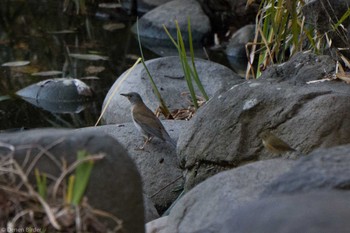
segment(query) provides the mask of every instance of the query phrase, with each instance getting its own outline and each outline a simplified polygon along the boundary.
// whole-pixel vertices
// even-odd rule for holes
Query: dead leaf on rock
[[[125,28],[126,26],[125,24],[121,23],[108,23],[103,25],[103,29],[107,30],[108,31],[113,31]]]
[[[96,74],[101,72],[105,70],[105,67],[101,66],[88,66],[85,70],[86,73],[89,74]]]

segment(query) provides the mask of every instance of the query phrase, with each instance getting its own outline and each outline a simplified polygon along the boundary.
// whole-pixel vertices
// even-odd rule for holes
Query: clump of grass
[[[193,81],[197,86],[203,96],[205,100],[208,100],[209,98],[200,80],[195,64],[195,59],[192,40],[191,24],[189,16],[188,19],[188,26],[189,46],[191,62],[189,65],[186,48],[180,28],[176,19],[175,22],[177,34],[177,39],[175,40],[172,36],[167,29],[165,25],[163,25],[163,28],[178,51],[180,61],[183,69],[186,82],[193,102],[195,108],[198,109],[199,107],[196,93],[194,88]]]
[[[0,156],[0,205],[2,209],[0,217],[0,226],[6,227],[11,233],[18,229],[34,230],[32,232],[106,232],[110,230],[114,232],[124,232],[121,220],[110,214],[100,210],[95,209],[89,205],[86,198],[84,198],[84,194],[94,162],[104,158],[105,154],[89,154],[85,151],[79,151],[76,162],[67,167],[65,162],[59,163],[47,148],[37,147],[34,148],[41,150],[36,155],[29,166],[21,165],[13,158],[15,148],[11,145],[0,143],[0,147],[4,147],[9,149],[9,154]],[[58,178],[48,174],[40,173],[35,164],[39,160],[41,156],[46,156],[55,164],[59,167],[62,173]],[[113,229],[108,228],[101,220],[103,219],[113,220],[114,224]],[[29,175],[33,169],[36,182],[36,185],[30,182]],[[28,149],[27,156],[34,156],[29,152],[34,150],[32,145],[19,147]],[[71,172],[75,174],[68,177]],[[68,187],[66,184],[68,179]],[[53,182],[55,184],[52,189]]]
[[[261,75],[261,71],[271,64],[284,62],[294,55],[295,53],[308,50],[318,54],[322,54],[332,46],[332,42],[329,38],[328,33],[330,32],[322,33],[318,32],[312,25],[305,26],[305,17],[303,14],[302,8],[305,4],[303,0],[295,0],[291,1],[287,0],[262,0],[260,8],[256,18],[256,33],[254,41],[252,43],[248,43],[247,47],[251,50],[248,52],[249,56],[249,62],[246,77],[247,78],[251,76],[257,78]],[[338,33],[339,27],[344,20],[350,15],[350,8],[339,21],[333,23],[334,26],[332,30]],[[256,73],[253,68],[253,63],[255,59],[258,55],[258,65]]]

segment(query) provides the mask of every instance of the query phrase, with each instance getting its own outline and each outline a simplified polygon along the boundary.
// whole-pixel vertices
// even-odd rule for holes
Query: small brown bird
[[[266,149],[272,153],[277,154],[279,154],[290,151],[295,151],[295,149],[294,149],[281,139],[276,136],[270,132],[268,131],[264,131],[264,132],[260,134],[263,144]]]
[[[157,137],[164,141],[171,143],[176,148],[176,143],[169,135],[165,129],[161,122],[155,115],[144,103],[141,97],[138,93],[134,92],[122,94],[120,95],[127,97],[132,105],[131,110],[132,117],[134,124],[138,130],[142,133],[145,138],[146,139],[144,143],[139,149],[143,150],[146,144],[151,141],[153,137]]]

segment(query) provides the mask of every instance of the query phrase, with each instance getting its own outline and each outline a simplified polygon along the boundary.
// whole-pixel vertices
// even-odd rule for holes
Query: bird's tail
[[[177,142],[173,139],[169,137],[169,138],[168,142],[172,144],[175,149],[177,145]]]
[[[171,138],[169,134],[166,133],[165,138],[164,138],[166,142],[167,142],[173,145],[174,149],[175,147],[176,149],[177,143],[174,139]]]

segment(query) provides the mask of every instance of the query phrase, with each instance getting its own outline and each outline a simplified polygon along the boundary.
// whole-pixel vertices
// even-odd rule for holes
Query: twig
[[[23,210],[14,216],[12,220],[7,223],[8,226],[12,226],[13,228],[11,229],[10,227],[9,232],[16,232],[16,228],[15,225],[16,221],[22,217],[23,216],[32,212],[32,210],[30,209],[26,209],[24,210]]]
[[[98,216],[109,218],[113,220],[118,226],[114,231],[117,232],[123,228],[123,221],[121,220],[117,217],[107,212],[101,210],[95,209],[94,209],[89,205],[87,203],[83,203],[83,207],[87,208],[90,212]]]
[[[47,153],[50,149],[59,144],[63,142],[66,139],[63,137],[53,142],[47,146],[43,148],[41,146],[37,146],[39,150],[40,149],[42,148],[42,149],[36,156],[35,158],[29,166],[25,174],[28,176],[29,174],[36,164],[41,157],[46,154],[49,158],[51,155],[51,159],[52,159],[54,163],[58,163],[56,164],[60,169],[60,164],[54,158],[52,155]]]
[[[4,147],[10,150],[10,153],[13,153],[15,151],[15,147],[11,144],[5,143],[0,141],[0,147]]]
[[[0,189],[5,191],[13,193],[21,196],[28,197],[28,198],[32,196],[28,194],[21,191],[17,189],[8,187],[3,185],[0,185]]]
[[[165,189],[176,182],[177,181],[182,178],[182,175],[181,175],[174,180],[168,184],[163,187],[152,195],[149,197],[152,198]]]
[[[55,229],[60,230],[61,228],[61,227],[58,223],[50,207],[47,203],[32,187],[28,182],[28,178],[23,171],[17,162],[14,160],[13,162],[15,167],[18,172],[21,179],[22,179],[23,183],[26,187],[31,195],[37,199],[41,204],[44,210],[48,217],[50,222]]]

